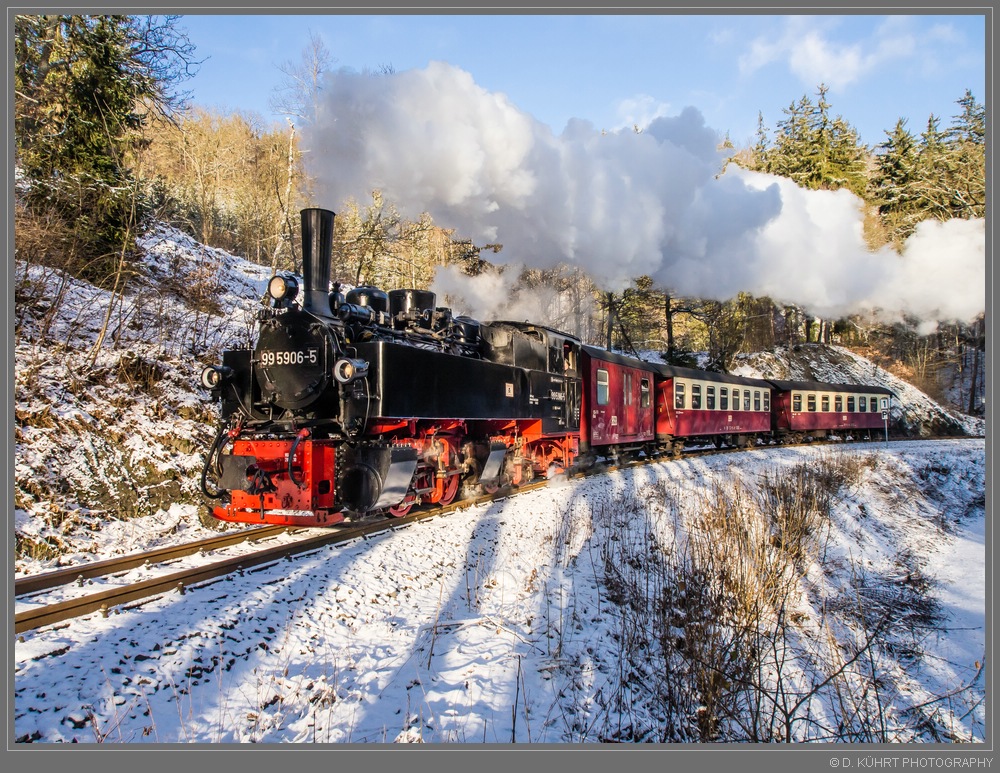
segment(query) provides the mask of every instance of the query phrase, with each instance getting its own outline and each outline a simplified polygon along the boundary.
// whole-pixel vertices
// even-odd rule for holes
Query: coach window
[[[640,405],[644,408],[649,407],[650,403],[650,383],[649,379],[642,378],[640,383],[641,399]]]
[[[816,394],[807,394],[807,410],[810,412],[816,412],[817,407]]]
[[[847,397],[847,412],[852,413],[850,412],[855,412],[855,398],[853,395]]]
[[[734,388],[732,391],[732,409],[736,411],[740,410],[740,393],[739,389]]]
[[[728,410],[729,406],[729,392],[727,387],[720,387],[720,410]]]
[[[830,412],[830,400],[829,395],[821,395],[821,412]]]
[[[715,403],[716,391],[714,386],[706,386],[706,408],[710,410],[714,410],[716,406],[715,407]]]
[[[834,411],[840,414],[843,410],[843,400],[841,395],[836,395],[834,399]]]
[[[623,374],[623,405],[633,405],[632,377],[632,374],[627,372]]]
[[[795,412],[802,412],[802,395],[799,393],[793,393],[792,400],[792,410]]]
[[[769,413],[770,409],[770,394],[769,390],[765,390],[763,394],[764,406],[764,411]]]
[[[859,396],[859,405],[858,410],[863,413],[867,411],[867,396]]]
[[[751,390],[743,390],[744,410],[749,412],[751,409]]]
[[[609,388],[608,371],[605,369],[597,369],[597,405],[607,405],[609,401]]]
[[[680,382],[675,382],[675,409],[683,409],[685,406],[685,385]]]
[[[870,412],[874,413],[878,411],[878,402],[877,397],[873,395],[870,398]]]
[[[761,411],[761,391],[754,391],[754,411]]]
[[[701,384],[693,384],[691,392],[692,404],[692,409],[701,409]]]

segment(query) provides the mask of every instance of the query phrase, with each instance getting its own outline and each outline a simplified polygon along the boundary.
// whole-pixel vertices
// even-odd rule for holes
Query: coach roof
[[[764,380],[696,369],[662,364],[652,364],[653,369],[665,378],[681,378],[694,380],[709,381],[762,388],[766,388],[771,386],[770,382]]]
[[[794,391],[834,392],[866,394],[884,394],[896,397],[895,393],[884,387],[872,385],[845,384],[808,381],[768,380],[777,390],[785,392]]]

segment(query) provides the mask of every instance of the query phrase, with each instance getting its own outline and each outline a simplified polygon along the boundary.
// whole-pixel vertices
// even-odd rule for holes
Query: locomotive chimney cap
[[[321,208],[306,208],[301,210],[302,254],[302,264],[305,289],[303,301],[303,309],[318,316],[332,318],[329,300],[332,259],[332,247],[335,215],[333,211]]]

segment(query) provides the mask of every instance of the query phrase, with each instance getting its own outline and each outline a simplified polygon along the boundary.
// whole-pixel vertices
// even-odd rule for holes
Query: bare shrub
[[[939,623],[938,610],[927,592],[929,585],[912,556],[903,551],[896,557],[894,578],[870,577],[857,568],[848,594],[832,600],[818,616],[805,577],[821,568],[838,502],[879,463],[876,454],[833,454],[787,469],[770,469],[753,482],[712,482],[701,501],[683,507],[663,486],[618,495],[594,505],[593,522],[601,548],[600,565],[606,597],[613,605],[619,668],[600,705],[603,712],[586,727],[602,741],[710,742],[727,741],[782,742],[807,741],[885,742],[927,737],[928,712],[894,712],[890,707],[907,703],[890,674],[920,656],[920,637]]]

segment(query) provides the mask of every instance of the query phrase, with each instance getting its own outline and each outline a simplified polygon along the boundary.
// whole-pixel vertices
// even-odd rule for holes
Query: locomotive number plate
[[[319,360],[319,351],[317,347],[309,347],[303,350],[283,351],[276,351],[264,350],[260,352],[260,363],[262,367],[266,367],[284,365],[294,365],[317,364]]]

